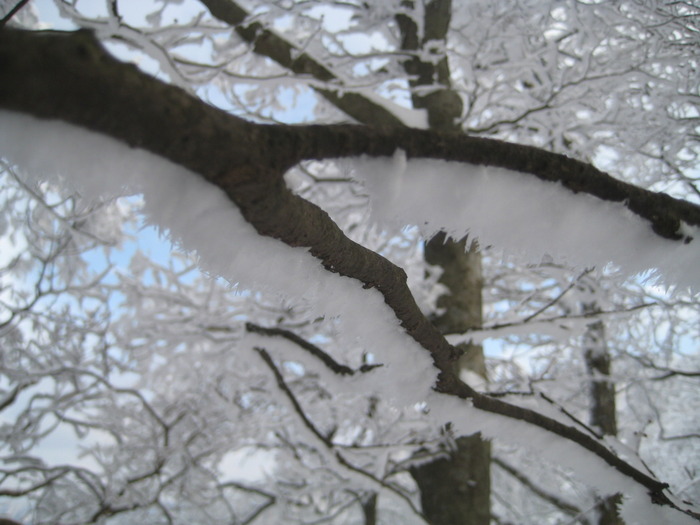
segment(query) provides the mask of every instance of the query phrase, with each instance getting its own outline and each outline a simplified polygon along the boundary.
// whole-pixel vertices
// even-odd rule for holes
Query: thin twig
[[[277,384],[287,397],[305,426],[322,442],[327,449],[335,452],[334,456],[339,463],[349,470],[365,477],[376,483],[400,497],[408,504],[415,514],[425,520],[423,513],[417,509],[412,501],[404,494],[397,490],[386,482],[350,463],[336,450],[334,445],[330,439],[322,434],[310,420],[306,415],[296,398],[287,385],[281,373],[273,361],[269,353],[264,348],[258,347],[253,348],[261,357],[275,377]]]
[[[331,356],[318,347],[310,343],[294,333],[288,330],[279,328],[266,328],[249,322],[245,324],[248,332],[269,336],[280,336],[296,344],[324,363],[327,367],[337,374],[344,375],[353,375],[359,372],[364,374],[375,368],[384,366],[380,364],[363,364],[359,369],[355,370],[334,360]]]
[[[29,0],[20,0],[0,21],[0,28],[4,27],[9,21],[23,6],[27,4]]]
[[[536,495],[564,512],[572,516],[578,516],[582,513],[579,508],[565,501],[556,495],[547,492],[538,486],[529,478],[523,474],[511,465],[499,458],[494,456],[492,459],[493,464],[494,464],[509,474]]]
[[[569,291],[586,275],[593,271],[594,268],[587,268],[554,298],[535,312],[527,317],[521,322],[525,323],[528,322],[555,304]]]

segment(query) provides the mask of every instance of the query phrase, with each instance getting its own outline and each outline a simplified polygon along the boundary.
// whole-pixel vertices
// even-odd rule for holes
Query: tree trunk
[[[478,433],[474,435],[459,437],[456,441],[456,450],[447,458],[439,459],[412,469],[411,473],[420,488],[422,509],[430,525],[481,525],[490,523],[490,444],[482,439]]]
[[[490,443],[481,439],[480,434],[456,438],[456,447],[449,456],[412,469],[411,473],[420,490],[423,511],[431,525],[484,525],[490,523]],[[437,304],[445,311],[432,320],[442,333],[456,333],[482,325],[482,288],[481,257],[475,245],[466,251],[466,239],[458,242],[446,238],[445,234],[438,234],[425,245],[425,258],[428,263],[441,266],[444,271],[439,281],[449,288],[450,293],[440,297]],[[486,379],[486,372],[483,350],[480,346],[467,343],[459,346],[465,353],[457,364],[460,372],[467,370]]]
[[[603,434],[613,436],[617,435],[616,416],[615,387],[610,378],[611,362],[607,347],[605,336],[605,328],[601,320],[588,325],[584,338],[584,357],[589,375],[591,402],[590,422],[600,430]],[[583,310],[588,312],[593,311],[594,306],[585,305]]]
[[[364,525],[376,525],[377,503],[377,492],[372,492],[362,497],[361,504],[364,516]]]
[[[588,370],[591,400],[590,423],[598,428],[603,434],[613,436],[617,435],[616,413],[615,386],[610,377],[611,369],[611,361],[606,342],[605,333],[605,327],[601,320],[588,325],[584,339],[584,359]],[[624,521],[619,517],[618,506],[621,502],[620,493],[603,499],[598,506],[598,525],[624,525]],[[596,310],[596,304],[583,304],[583,310],[588,313]]]
[[[456,447],[448,457],[410,469],[420,491],[423,511],[432,525],[487,525],[490,521],[490,443],[482,440],[479,435],[456,438]],[[430,129],[449,131],[460,131],[459,121],[463,107],[461,98],[452,88],[448,58],[444,55],[431,61],[421,61],[421,52],[426,53],[426,44],[446,40],[451,18],[452,0],[431,0],[424,3],[423,31],[421,35],[414,18],[404,14],[397,15],[396,20],[402,37],[401,48],[409,52],[420,51],[404,62],[404,68],[409,76],[409,85],[413,88],[431,86],[426,95],[414,90],[412,97],[413,107],[427,111]],[[467,250],[466,239],[457,242],[439,233],[425,245],[425,259],[428,263],[440,266],[443,270],[440,281],[450,291],[438,299],[438,306],[445,311],[431,320],[442,334],[457,333],[482,326],[482,285],[481,256],[476,248]],[[486,380],[486,371],[482,347],[477,345],[465,344],[458,347],[465,352],[457,364],[458,372],[469,371]],[[410,10],[415,6],[413,0],[405,0],[402,5]]]

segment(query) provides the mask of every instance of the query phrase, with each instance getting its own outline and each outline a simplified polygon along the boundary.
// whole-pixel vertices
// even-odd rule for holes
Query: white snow
[[[0,112],[0,153],[19,168],[18,172],[30,183],[45,180],[59,184],[87,199],[106,200],[122,195],[143,194],[146,219],[168,234],[171,241],[183,249],[197,252],[201,268],[213,275],[222,277],[242,288],[278,294],[308,306],[316,316],[339,317],[339,346],[346,348],[364,348],[385,365],[369,374],[337,379],[337,390],[348,390],[348,382],[367,392],[374,392],[400,405],[409,406],[422,400],[432,387],[437,372],[428,353],[406,334],[378,291],[363,289],[359,281],[328,272],[305,248],[293,248],[271,238],[260,236],[221,190],[198,175],[148,152],[131,148],[117,141],[59,121],[48,121],[13,112]]]
[[[386,97],[380,95],[368,88],[353,90],[366,98],[383,107],[389,112],[401,120],[403,124],[409,127],[421,129],[429,129],[427,109],[420,109],[410,108],[400,105]]]
[[[693,519],[669,507],[653,504],[645,488],[609,465],[597,455],[574,443],[526,422],[480,411],[473,408],[470,402],[454,397],[431,393],[426,399],[434,425],[443,425],[448,422],[452,423],[455,435],[469,435],[479,431],[485,439],[497,438],[500,442],[514,444],[536,452],[540,456],[553,463],[573,469],[577,478],[591,486],[601,495],[612,495],[619,492],[624,494],[621,512],[625,522],[630,525],[659,524],[689,524],[696,523]],[[675,500],[681,508],[688,507]]]
[[[348,381],[361,393],[374,392],[404,407],[426,400],[436,424],[453,421],[457,433],[481,432],[487,437],[496,437],[535,448],[553,461],[569,463],[585,481],[605,492],[625,491],[624,515],[631,524],[653,515],[653,523],[682,518],[678,513],[655,506],[639,486],[580,447],[532,425],[473,409],[468,402],[431,392],[436,374],[427,352],[407,336],[377,290],[364,290],[357,281],[326,272],[306,249],[289,247],[280,242],[259,236],[218,188],[191,172],[151,154],[61,122],[41,120],[10,112],[0,112],[0,153],[21,169],[28,181],[47,180],[79,191],[85,199],[107,199],[126,194],[142,194],[148,219],[168,232],[173,242],[198,253],[203,268],[243,287],[278,293],[290,299],[305,302],[320,315],[340,317],[339,343],[347,348],[366,347],[386,366],[348,378],[338,378],[328,388],[347,391]],[[468,232],[478,234],[484,243],[495,243],[537,258],[551,251],[566,255],[579,264],[603,264],[611,258],[632,272],[656,265],[677,282],[700,284],[697,241],[689,246],[657,239],[645,224],[617,206],[574,195],[555,184],[542,183],[531,177],[507,171],[431,161],[407,161],[400,152],[393,160],[358,160],[355,164],[357,176],[363,178],[374,201],[373,212],[377,221],[390,228],[418,224],[427,235],[441,228],[458,237]],[[267,347],[265,338],[251,335],[250,340]],[[333,375],[325,374],[325,380],[334,381]]]
[[[546,254],[563,258],[573,266],[602,268],[611,261],[631,275],[650,269],[657,269],[662,280],[668,285],[689,286],[696,292],[700,289],[700,228],[683,224],[683,233],[694,238],[690,244],[664,239],[655,234],[647,222],[635,215],[621,204],[603,201],[586,194],[575,194],[559,184],[542,181],[533,176],[504,169],[435,160],[414,159],[407,163],[404,152],[398,150],[392,159],[364,158],[352,161],[353,176],[364,183],[370,196],[372,218],[380,228],[400,228],[415,224],[427,238],[441,229],[458,239],[468,234],[479,238],[482,245],[491,245],[531,261],[539,261]]]

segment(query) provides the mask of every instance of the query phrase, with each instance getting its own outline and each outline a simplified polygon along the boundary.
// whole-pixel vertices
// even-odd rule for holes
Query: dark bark
[[[247,22],[249,13],[233,0],[200,0],[207,8],[213,16],[233,27],[239,37],[250,44],[255,53],[269,58],[297,75],[308,76],[328,86],[313,88],[330,103],[358,122],[375,127],[384,127],[391,128],[403,125],[401,121],[384,107],[356,93],[343,93],[338,89],[333,89],[333,83],[338,80],[330,70],[269,29],[263,27],[259,22]]]
[[[447,458],[442,458],[411,469],[411,473],[421,489],[421,503],[423,512],[431,525],[455,525],[488,524],[490,520],[490,507],[488,499],[490,495],[490,454],[483,452],[489,443],[483,440],[479,434],[456,438],[456,450]]]
[[[434,130],[459,131],[458,119],[462,116],[463,104],[461,98],[451,87],[450,72],[447,55],[440,49],[426,49],[429,45],[433,45],[437,42],[445,42],[451,17],[452,7],[452,0],[433,0],[424,4],[424,15],[423,34],[419,35],[417,25],[412,17],[403,13],[397,15],[396,19],[401,35],[402,49],[409,52],[420,51],[435,54],[436,61],[422,61],[418,52],[405,61],[403,66],[409,77],[409,85],[413,88],[432,88],[426,93],[412,92],[413,106],[418,109],[426,109],[428,113],[428,121],[430,128]],[[414,1],[406,1],[402,3],[407,10],[413,10]]]
[[[499,140],[468,136],[457,133],[402,128],[394,131],[368,130],[360,136],[355,126],[305,126],[296,128],[302,138],[300,145],[312,149],[299,152],[302,158],[325,159],[352,156],[391,156],[397,148],[405,151],[407,158],[441,159],[479,165],[495,166],[532,175],[544,181],[558,183],[575,193],[586,193],[605,201],[620,203],[649,223],[656,234],[665,238],[689,243],[694,240],[679,233],[682,221],[690,225],[700,226],[700,207],[692,203],[673,198],[665,194],[649,191],[618,180],[602,172],[591,165],[559,154],[552,153],[533,147],[504,142]]]
[[[483,285],[480,254],[475,244],[468,250],[465,240],[457,241],[449,238],[443,233],[438,233],[425,246],[425,259],[429,264],[439,266],[444,270],[438,282],[448,287],[449,293],[438,298],[437,306],[444,310],[441,315],[433,316],[432,321],[443,334],[461,333],[480,328],[483,322],[481,289]],[[485,377],[485,370],[475,370]]]
[[[604,435],[617,436],[616,413],[615,386],[611,377],[611,361],[605,340],[605,328],[601,320],[587,326],[585,337],[588,344],[584,349],[584,357],[590,378],[591,408],[590,423],[598,428]]]
[[[397,15],[396,20],[401,33],[402,49],[412,56],[403,63],[412,91],[413,108],[427,110],[429,127],[433,130],[461,132],[459,121],[463,108],[461,98],[452,88],[449,64],[445,49],[452,11],[452,0],[432,0],[424,3],[422,36],[410,11],[414,9],[414,1],[403,1],[406,12]],[[451,456],[411,469],[411,473],[420,490],[423,511],[432,525],[488,525],[490,521],[490,473],[491,445],[476,434],[457,438]],[[439,297],[437,306],[445,311],[441,316],[431,316],[431,321],[442,334],[465,332],[482,326],[482,287],[481,256],[477,249],[467,251],[466,240],[458,241],[446,237],[445,233],[438,233],[424,247],[425,261],[443,268],[439,282],[447,288],[447,293]],[[457,346],[462,355],[453,368],[453,373],[458,376],[462,370],[471,370],[486,379],[486,370],[482,346],[465,343]],[[424,61],[425,54],[431,54],[433,60]]]
[[[590,417],[590,423],[599,429],[603,435],[617,436],[615,385],[611,376],[611,360],[605,334],[605,327],[602,321],[597,321],[587,326],[584,338],[584,359],[588,370],[591,402]],[[618,509],[621,502],[621,494],[616,494],[605,498],[598,505],[598,525],[625,525],[619,514]],[[582,305],[585,313],[594,312],[598,309],[595,303]]]
[[[377,521],[376,519],[377,509],[377,493],[373,492],[366,495],[362,497],[361,504],[363,512],[364,518],[364,525],[376,525]]]
[[[626,525],[619,513],[619,506],[622,502],[622,498],[621,494],[616,494],[606,498],[598,505],[598,510],[599,514],[598,519],[598,525]]]
[[[690,224],[700,225],[700,207],[660,194],[655,194],[615,180],[584,163],[528,147],[446,133],[417,130],[374,130],[359,126],[261,126],[244,121],[209,106],[173,86],[169,86],[111,58],[90,33],[31,32],[7,29],[0,30],[0,107],[50,119],[60,119],[155,153],[194,171],[222,189],[259,233],[275,237],[292,246],[306,246],[331,271],[350,276],[380,291],[408,334],[431,353],[438,372],[436,391],[468,399],[479,409],[528,422],[581,445],[627,476],[646,486],[654,503],[676,506],[663,494],[667,486],[625,462],[598,441],[576,429],[532,411],[478,393],[457,378],[452,367],[459,354],[419,311],[406,285],[405,272],[381,257],[346,238],[324,211],[287,191],[282,179],[284,171],[301,160],[363,154],[390,155],[397,147],[405,150],[409,157],[427,157],[515,168],[548,180],[557,180],[569,188],[620,201],[627,199],[629,208],[648,218],[657,233],[674,239],[681,219]]]

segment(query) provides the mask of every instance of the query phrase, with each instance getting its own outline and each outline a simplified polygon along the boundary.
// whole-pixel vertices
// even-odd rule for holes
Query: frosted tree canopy
[[[73,3],[58,2],[83,27],[75,31],[33,30],[0,26],[0,152],[18,184],[37,200],[42,183],[79,195],[91,207],[125,196],[139,196],[146,219],[196,260],[196,270],[224,280],[262,311],[257,294],[272,294],[285,304],[304,304],[304,322],[283,323],[294,307],[270,306],[261,325],[245,307],[237,308],[236,329],[208,318],[206,299],[187,320],[208,334],[209,343],[186,345],[192,334],[172,336],[172,362],[235,332],[235,348],[245,347],[258,365],[241,374],[243,382],[267,372],[266,388],[276,384],[274,409],[295,421],[296,440],[316,444],[324,469],[337,474],[337,491],[349,486],[370,524],[366,494],[387,494],[392,505],[427,523],[428,518],[410,496],[353,459],[352,447],[320,423],[332,409],[304,407],[299,388],[289,377],[311,377],[353,407],[366,397],[388,403],[386,421],[416,418],[445,435],[473,435],[534,448],[548,460],[564,466],[604,496],[622,493],[622,514],[629,524],[644,518],[700,520],[692,504],[673,494],[666,483],[606,432],[587,425],[544,395],[533,401],[512,392],[493,392],[457,369],[465,344],[486,338],[487,325],[451,335],[440,330],[410,281],[429,273],[397,260],[399,232],[385,242],[385,252],[371,236],[410,230],[423,241],[444,233],[452,239],[477,239],[480,246],[533,266],[552,257],[575,269],[578,276],[526,317],[524,324],[561,305],[563,324],[550,326],[565,331],[581,323],[589,359],[597,346],[594,321],[603,309],[581,283],[612,262],[619,279],[640,283],[648,270],[657,283],[694,299],[700,287],[700,206],[691,198],[678,198],[610,175],[571,149],[524,144],[507,134],[488,136],[493,123],[466,118],[481,98],[450,90],[445,49],[451,3],[382,3],[372,8],[373,17],[391,16],[413,63],[403,57],[414,108],[410,111],[381,96],[381,90],[333,88],[348,72],[333,53],[353,55],[356,42],[342,40],[351,26],[336,33],[328,27],[358,5],[338,3],[336,15],[305,13],[321,33],[333,36],[336,47],[324,63],[311,31],[304,50],[283,37],[284,15],[277,19],[270,13],[298,15],[296,3],[245,8],[232,1],[202,0],[216,24],[229,24],[248,52],[272,61],[287,74],[306,79],[318,96],[355,122],[290,124],[253,118],[206,103],[197,83],[180,72],[199,66],[196,58],[162,58],[168,82],[114,57],[103,45],[108,29],[103,20],[119,21],[119,31],[136,31],[120,16],[116,2],[108,2],[108,17],[80,18]],[[355,236],[331,210],[334,199],[308,197],[294,179],[315,163],[337,166],[343,176],[328,183],[356,184],[366,196],[362,235]],[[189,291],[175,294],[159,311],[157,294],[140,304],[162,282],[144,277],[128,298],[106,301],[107,309],[143,308],[155,324],[142,332],[120,320],[119,360],[159,331],[156,323],[173,304],[187,304]],[[154,390],[121,387],[115,378],[113,392],[130,395],[152,421],[162,450],[169,450],[180,416],[170,418]],[[91,518],[94,523],[141,505],[126,488],[114,496],[106,488]],[[224,373],[211,390],[201,389],[202,422],[189,425],[210,433],[210,421],[226,422],[204,398],[226,391]],[[519,93],[532,92],[545,74],[535,66],[518,84]],[[209,451],[211,472],[223,465],[229,451],[219,442]],[[0,327],[7,329],[39,300],[9,310]],[[172,267],[162,295],[190,286],[184,271],[178,284]],[[169,504],[157,494],[147,505],[174,523]],[[51,369],[57,377],[83,365],[57,358]],[[124,487],[164,474],[165,458],[149,475],[127,477]],[[91,384],[110,385],[111,373],[82,372]],[[279,436],[272,425],[239,441],[251,447],[258,435]],[[244,412],[254,404],[254,388],[235,401]],[[493,79],[494,108],[510,97]],[[255,496],[274,502],[283,495],[256,488]],[[576,37],[567,33],[544,35],[548,43]],[[518,46],[498,48],[517,64]],[[185,398],[200,380],[182,380]],[[158,28],[166,6],[147,19]],[[6,391],[8,407],[25,386]],[[202,385],[218,374],[213,363],[203,376]],[[579,88],[578,81],[561,81],[560,90]],[[513,320],[505,316],[492,330],[510,327]],[[415,454],[405,468],[405,472],[422,464]],[[565,16],[554,7],[548,16],[556,21]],[[513,297],[492,306],[497,315]],[[452,115],[464,113],[464,126],[457,126]],[[177,374],[194,373],[186,361]],[[65,306],[66,320],[80,308]],[[149,52],[159,56],[166,47],[153,46]],[[323,345],[336,340],[337,355]],[[22,381],[33,388],[40,375]],[[321,319],[333,325],[327,330],[316,325]],[[555,108],[554,95],[541,108]],[[505,113],[504,122],[517,123],[518,119]],[[201,31],[216,31],[210,20]],[[225,70],[224,64],[200,70]],[[649,306],[635,303],[628,312]],[[261,517],[273,503],[260,506]],[[443,88],[425,88],[433,80]],[[145,32],[133,40],[145,43]],[[469,85],[467,73],[457,79]]]

